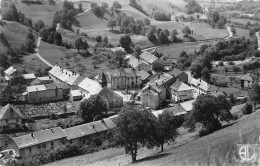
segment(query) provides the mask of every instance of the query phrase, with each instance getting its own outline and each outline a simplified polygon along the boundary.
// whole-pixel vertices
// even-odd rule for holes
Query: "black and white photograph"
[[[0,166],[219,166],[260,165],[260,0],[0,0]]]

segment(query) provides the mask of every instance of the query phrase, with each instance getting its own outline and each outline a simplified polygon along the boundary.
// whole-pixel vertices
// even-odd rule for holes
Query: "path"
[[[228,29],[229,36],[224,39],[228,39],[232,37],[233,37],[234,34],[233,33],[230,26],[226,25],[227,31]]]
[[[53,67],[53,65],[52,65],[47,61],[39,54],[39,50],[41,39],[41,37],[38,37],[37,42],[37,46],[35,50],[36,54],[37,57],[47,65],[51,67]]]

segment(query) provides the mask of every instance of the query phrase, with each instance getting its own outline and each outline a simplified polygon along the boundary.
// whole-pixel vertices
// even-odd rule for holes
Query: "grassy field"
[[[24,16],[31,18],[33,22],[37,22],[39,20],[43,20],[46,26],[47,25],[51,25],[52,23],[53,17],[56,11],[59,11],[61,8],[61,6],[57,5],[50,5],[44,4],[40,5],[34,4],[29,4],[21,3],[21,1],[19,0],[15,1],[13,0],[14,3],[18,11],[20,11],[26,15]]]
[[[25,39],[28,32],[28,28],[27,27],[16,22],[6,21],[5,21],[7,24],[8,25],[0,26],[0,32],[4,34],[5,38],[5,40],[1,40],[0,43],[0,53],[6,52],[8,47],[12,47],[14,49],[19,49],[21,44],[23,44],[25,43]]]
[[[212,45],[217,42],[211,41],[213,42],[196,43],[178,43],[174,45],[167,46],[158,48],[158,52],[164,54],[164,56],[169,56],[170,59],[177,59],[182,51],[186,51],[188,53],[193,53],[195,49],[196,50],[200,49],[200,47],[204,44],[210,44]]]

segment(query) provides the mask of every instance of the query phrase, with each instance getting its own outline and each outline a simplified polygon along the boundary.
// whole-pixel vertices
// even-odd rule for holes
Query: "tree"
[[[108,37],[106,35],[103,39],[103,43],[108,44]]]
[[[8,56],[7,58],[6,54],[1,54],[0,57],[0,65],[5,68],[8,67],[9,63],[8,65]]]
[[[127,154],[131,153],[132,161],[134,162],[136,161],[137,153],[139,148],[146,146],[146,147],[151,148],[154,143],[155,143],[154,139],[156,135],[156,131],[155,133],[156,128],[155,126],[156,122],[156,118],[152,115],[151,110],[148,109],[143,106],[135,105],[126,105],[120,112],[116,124],[117,127],[115,129],[114,137],[116,141],[117,145],[125,148]]]
[[[39,32],[39,34],[43,41],[47,41],[49,33],[48,32],[45,28],[42,28]]]
[[[35,40],[33,35],[29,30],[29,33],[27,34],[25,43],[26,49],[27,52],[32,53],[36,50],[33,49],[36,47]]]
[[[83,13],[84,12],[82,3],[79,3],[78,5],[78,9],[79,13]]]
[[[173,113],[168,112],[170,111],[165,110],[162,114],[159,115],[157,120],[156,127],[156,134],[158,142],[158,143],[161,147],[161,152],[163,152],[164,143],[168,141],[173,141],[173,143],[175,139],[179,134],[177,130],[177,128],[181,125],[177,123],[180,122],[179,118],[173,115]]]
[[[220,17],[219,13],[217,11],[213,11],[211,14],[211,17],[213,21],[215,24],[219,21]]]
[[[162,31],[161,27],[160,29],[159,27],[156,31],[156,34],[159,39],[159,36]]]
[[[244,115],[251,114],[253,111],[252,103],[248,102],[247,102],[243,108],[242,111],[243,109],[243,113]]]
[[[211,60],[211,59],[210,55],[207,54],[203,56],[202,61],[202,65],[205,69],[205,67],[209,69],[210,71],[212,67]]]
[[[191,31],[189,27],[187,26],[185,26],[182,30],[182,32],[186,37],[191,34]]]
[[[191,73],[192,74],[194,78],[198,78],[201,77],[201,73],[203,68],[201,63],[200,62],[196,62],[192,64],[190,69]]]
[[[113,32],[113,28],[117,26],[117,21],[114,19],[110,19],[107,24],[107,27],[110,27],[112,30]]]
[[[79,54],[80,52],[79,51],[81,48],[83,42],[81,38],[77,38],[79,39],[76,39],[75,44],[75,48],[77,48]]]
[[[13,3],[11,3],[8,8],[4,13],[3,11],[3,19],[10,21],[19,21],[19,17],[16,7]]]
[[[89,46],[86,40],[85,39],[82,43],[81,48],[82,49],[86,51],[88,51]]]
[[[202,75],[202,79],[205,81],[209,83],[210,81],[211,76],[210,75],[210,70],[209,72],[208,68],[205,67],[202,71],[201,73]]]
[[[132,42],[131,37],[128,35],[124,35],[126,36],[121,36],[119,42],[119,44],[122,46],[120,47],[127,48],[128,48]]]
[[[102,36],[98,35],[97,37],[96,35],[96,41],[100,43],[102,42]]]
[[[108,3],[104,2],[102,2],[101,7],[102,10],[105,11],[106,11],[108,7]]]
[[[54,42],[54,37],[55,33],[54,32],[50,32],[50,33],[47,40],[48,43],[53,44]]]
[[[82,118],[86,122],[91,122],[95,120],[98,116],[102,116],[104,113],[107,114],[107,106],[106,102],[100,95],[96,94],[97,95],[91,95],[88,99],[84,99],[80,104],[80,114]]]
[[[164,31],[162,32],[164,32],[166,36],[170,36],[170,33],[168,29],[164,29]]]
[[[42,28],[45,28],[44,22],[41,20],[37,21],[34,25],[35,29],[35,31],[39,32]]]
[[[147,33],[147,36],[150,41],[155,41],[156,39],[155,33],[156,31],[156,27],[154,26],[150,26],[150,27]]]
[[[173,30],[172,30],[170,34],[172,38],[172,39],[174,43],[177,39],[176,35],[177,36],[178,35],[178,31],[175,29]]]
[[[233,118],[231,113],[230,112],[231,107],[225,96],[221,95],[217,97],[213,95],[207,94],[202,94],[198,96],[196,100],[193,104],[193,108],[190,115],[185,123],[192,132],[195,128],[197,122],[202,124],[202,129],[200,132],[200,136],[205,135],[213,132],[220,129],[222,126],[220,121],[225,121],[227,122]]]
[[[122,8],[121,4],[117,1],[114,1],[112,7],[114,9],[116,10],[114,11],[119,11],[117,10]]]
[[[61,32],[55,32],[55,34],[54,38],[55,44],[60,46],[62,43],[62,37],[60,33]]]
[[[226,66],[224,69],[225,73],[229,72],[228,71],[228,68]]]
[[[160,38],[158,38],[161,43],[164,44],[168,43],[168,38],[163,31],[161,31],[158,37]]]
[[[254,106],[255,110],[256,108],[257,103],[259,103],[260,99],[260,86],[256,80],[252,85],[251,91],[250,89],[249,92],[249,97]]]
[[[135,46],[134,53],[137,59],[140,59],[140,54],[141,56],[142,51],[140,47],[141,46]]]
[[[148,18],[144,18],[144,23],[146,26],[150,26],[150,20]]]
[[[231,28],[231,32],[234,34],[232,35],[236,35],[236,30],[234,26]]]
[[[125,67],[127,66],[127,62],[125,58],[126,53],[124,51],[118,50],[114,52],[115,56],[114,61],[115,59],[115,63],[116,61],[118,65],[118,68]]]

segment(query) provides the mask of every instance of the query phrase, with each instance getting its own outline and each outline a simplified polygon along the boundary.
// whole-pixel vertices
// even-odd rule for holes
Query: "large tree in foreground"
[[[212,95],[206,94],[201,94],[201,95],[197,97],[196,101],[193,104],[193,108],[187,121],[186,120],[186,124],[190,129],[192,131],[196,128],[196,124],[198,123],[202,124],[202,129],[200,132],[200,136],[205,135],[213,132],[220,129],[222,126],[221,122],[225,121],[226,122],[227,122],[233,118],[231,113],[230,112],[231,107],[225,96],[221,95],[217,97]]]
[[[91,122],[97,119],[99,117],[97,116],[102,116],[102,115],[107,113],[107,105],[105,100],[99,95],[92,95],[87,99],[83,100],[80,104],[80,114],[83,120],[84,118],[85,122]]]
[[[131,154],[133,162],[136,161],[137,153],[139,148],[144,146],[151,147],[153,147],[148,145],[153,145],[154,140],[156,133],[155,134],[156,117],[152,114],[150,110],[145,108],[145,107],[138,105],[127,105],[120,111],[119,116],[116,123],[117,125],[115,132],[114,137],[116,141],[119,146],[125,147],[126,153]]]
[[[177,130],[177,129],[182,123],[182,122],[181,118],[173,115],[174,114],[168,111],[164,111],[163,113],[158,116],[156,127],[156,137],[158,145],[161,146],[161,152],[163,152],[164,147],[164,143],[166,142],[170,142],[170,141],[174,142],[175,139],[179,134]]]

